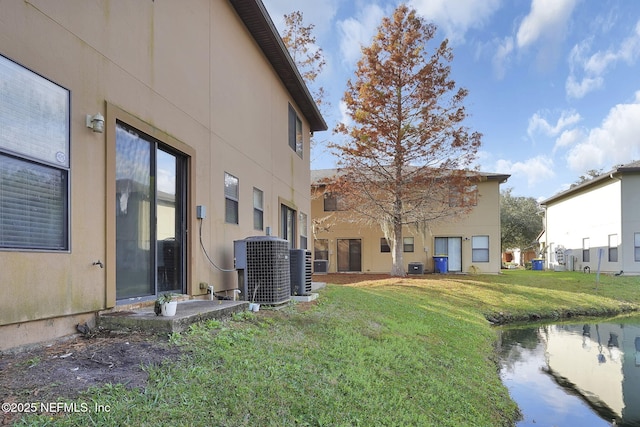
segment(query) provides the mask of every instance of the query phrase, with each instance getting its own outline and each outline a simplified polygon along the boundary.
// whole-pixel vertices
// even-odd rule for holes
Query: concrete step
[[[205,320],[214,319],[220,320],[231,316],[235,313],[248,310],[249,303],[245,301],[207,300],[189,300],[178,302],[176,315],[171,317],[159,316],[155,314],[153,305],[130,311],[117,311],[100,314],[98,318],[98,327],[109,330],[139,330],[157,333],[167,333],[180,332],[188,328],[191,324]]]

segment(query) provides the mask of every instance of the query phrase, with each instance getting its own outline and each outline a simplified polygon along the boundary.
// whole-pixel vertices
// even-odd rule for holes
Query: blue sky
[[[502,187],[512,187],[514,195],[543,199],[566,189],[590,169],[608,171],[615,165],[640,160],[640,0],[411,0],[407,3],[440,29],[436,40],[448,38],[455,56],[452,66],[452,76],[457,84],[470,90],[465,104],[470,115],[466,125],[484,135],[477,162],[482,171],[510,174],[512,178]],[[284,14],[297,10],[302,11],[305,25],[313,24],[318,46],[323,49],[328,64],[318,80],[327,93],[331,108],[322,111],[331,130],[317,135],[318,141],[337,140],[331,129],[342,120],[341,101],[348,80],[353,78],[361,46],[368,46],[383,16],[389,16],[400,2],[396,0],[262,0],[276,26],[282,30]],[[312,155],[312,169],[335,167],[335,160],[320,144]]]

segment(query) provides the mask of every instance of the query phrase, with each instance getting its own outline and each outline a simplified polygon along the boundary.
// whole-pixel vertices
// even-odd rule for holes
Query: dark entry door
[[[338,272],[361,272],[361,239],[337,239],[337,256]]]

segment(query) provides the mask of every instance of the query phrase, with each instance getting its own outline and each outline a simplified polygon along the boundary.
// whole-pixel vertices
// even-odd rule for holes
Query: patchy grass
[[[514,424],[519,412],[498,378],[493,347],[495,336],[486,318],[504,321],[532,318],[620,312],[635,309],[640,301],[637,278],[602,276],[599,286],[595,287],[595,274],[512,271],[496,276],[430,276],[403,278],[351,276],[348,281],[342,276],[324,276],[344,285],[330,285],[321,292],[319,303],[293,304],[283,310],[241,314],[224,323],[212,322],[195,325],[183,334],[171,336],[171,342],[185,351],[182,360],[149,369],[149,382],[145,390],[129,390],[119,384],[90,390],[77,401],[109,408],[109,412],[63,413],[24,417],[21,425],[172,425],[261,426],[392,426],[409,425],[432,426],[506,426]]]

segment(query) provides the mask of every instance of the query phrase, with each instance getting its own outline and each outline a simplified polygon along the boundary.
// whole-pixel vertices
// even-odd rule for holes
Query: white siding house
[[[640,161],[620,166],[589,181],[549,198],[541,203],[545,210],[545,232],[541,241],[546,249],[545,267],[551,269],[588,270],[595,273],[599,264],[601,272],[632,274],[640,274]]]

